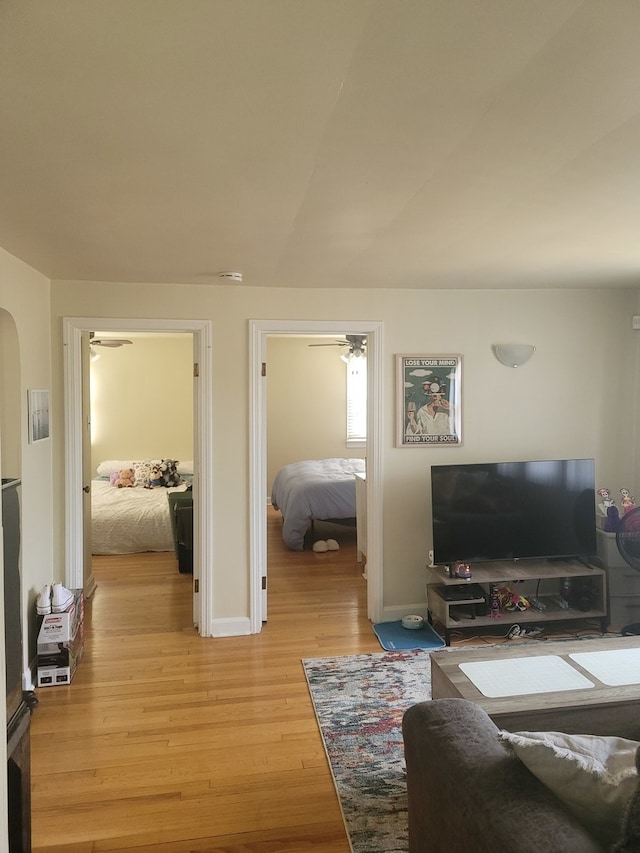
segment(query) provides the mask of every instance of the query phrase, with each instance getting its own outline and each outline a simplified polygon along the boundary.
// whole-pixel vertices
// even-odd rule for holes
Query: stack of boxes
[[[53,613],[38,617],[37,660],[37,687],[44,687],[66,685],[70,683],[83,652],[83,635],[84,603],[83,590],[72,590],[74,598],[67,610],[61,613]]]

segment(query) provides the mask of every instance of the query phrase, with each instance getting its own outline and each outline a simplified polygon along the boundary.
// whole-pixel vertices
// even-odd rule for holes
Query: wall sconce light
[[[514,368],[524,365],[531,357],[536,350],[535,346],[527,344],[499,344],[492,347],[496,357],[503,365]]]

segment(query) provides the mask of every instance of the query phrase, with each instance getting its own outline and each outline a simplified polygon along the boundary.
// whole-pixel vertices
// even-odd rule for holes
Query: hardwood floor
[[[317,532],[317,538],[332,537],[341,543],[340,551],[291,553],[281,542],[279,513],[268,512],[269,619],[260,635],[235,638],[201,639],[191,627],[191,576],[179,574],[172,554],[93,558],[98,588],[85,610],[85,653],[70,687],[38,689],[39,705],[32,715],[32,824],[34,853],[96,853],[100,851],[164,851],[168,853],[272,853],[302,851],[348,853],[349,845],[305,681],[300,658],[382,651],[366,617],[366,583],[355,557],[355,532],[335,526]]]

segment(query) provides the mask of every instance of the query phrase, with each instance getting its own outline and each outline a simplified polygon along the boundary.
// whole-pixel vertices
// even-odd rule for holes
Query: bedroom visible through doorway
[[[375,490],[367,498],[368,518],[378,517],[381,511],[379,487],[381,422],[378,403],[382,378],[380,362],[382,327],[381,323],[308,321],[250,321],[251,337],[251,416],[253,439],[251,443],[252,577],[251,598],[252,632],[258,633],[267,617],[268,582],[267,573],[266,517],[271,485],[282,460],[286,455],[295,454],[300,458],[314,457],[355,457],[357,452],[346,444],[346,374],[339,350],[335,353],[332,347],[313,347],[310,340],[337,338],[353,333],[366,336],[369,359],[368,394],[368,441],[360,451],[366,458],[368,478]],[[382,603],[381,576],[379,565],[381,549],[381,524],[371,534],[367,555],[367,616],[375,620]],[[323,414],[326,410],[339,426],[322,440],[317,436],[328,431],[322,427]],[[321,393],[322,382],[332,368],[336,371],[334,381],[329,383],[328,396]],[[274,453],[273,429],[280,429],[287,438]],[[330,532],[338,530],[333,526],[325,536],[334,539]],[[315,440],[313,434],[316,423],[319,427]]]
[[[269,336],[267,343],[267,494],[271,496],[274,478],[280,470],[281,479],[290,463],[298,464],[307,461],[312,465],[321,460],[342,467],[341,459],[350,459],[344,464],[349,468],[366,459],[366,439],[348,446],[348,402],[347,397],[349,365],[345,358],[344,335],[334,334],[326,336]],[[300,573],[331,572],[340,586],[340,577],[359,576],[365,586],[362,567],[357,560],[354,502],[352,515],[338,522],[314,521],[307,530],[303,540],[304,549],[293,554],[290,561]],[[299,545],[282,526],[282,514],[277,510],[275,526],[280,528],[280,543],[268,532],[267,557],[268,590],[274,581],[271,565],[280,566],[286,551]],[[349,494],[352,484],[345,480],[339,493],[342,500]],[[323,600],[317,600],[318,610],[323,608]],[[327,484],[330,490],[340,487],[336,484]],[[268,512],[267,524],[275,524]],[[303,522],[306,510],[302,510]]]
[[[212,369],[212,323],[207,320],[136,320],[101,318],[64,318],[65,402],[65,424],[68,451],[64,459],[67,485],[65,514],[66,546],[66,585],[72,588],[83,588],[91,592],[93,588],[90,576],[90,560],[85,557],[84,519],[89,517],[88,499],[91,485],[91,462],[89,458],[83,464],[83,448],[89,443],[85,439],[87,418],[82,416],[84,398],[88,402],[88,383],[83,383],[87,393],[82,394],[83,380],[89,373],[89,334],[97,329],[116,330],[119,337],[139,334],[156,335],[171,333],[184,333],[192,339],[193,363],[198,363],[197,377],[193,377],[193,438],[194,492],[198,498],[194,500],[193,539],[193,622],[202,636],[213,636],[213,603],[211,599],[212,581],[211,576],[212,532],[210,526],[202,524],[201,519],[209,515],[213,504],[211,375]]]
[[[119,555],[152,552],[174,551],[168,494],[175,490],[186,491],[192,484],[194,464],[193,385],[193,342],[191,333],[131,333],[121,337],[118,331],[96,331],[90,342],[90,412],[91,434],[91,538],[93,555]],[[176,462],[176,474],[166,480],[154,476],[153,463],[162,459]],[[114,488],[117,474],[132,470],[132,488]]]

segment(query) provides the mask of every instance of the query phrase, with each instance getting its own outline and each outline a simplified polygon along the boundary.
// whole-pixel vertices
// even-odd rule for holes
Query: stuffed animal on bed
[[[162,484],[166,487],[173,487],[181,484],[182,479],[177,469],[179,463],[177,460],[169,459],[162,459],[159,468],[163,482]]]
[[[145,488],[164,487],[173,487],[181,484],[182,479],[177,470],[178,461],[170,459],[163,459],[160,463],[153,466],[148,480],[145,484]]]
[[[154,465],[151,471],[148,479],[145,483],[145,488],[163,487],[165,484],[164,482],[160,465]]]
[[[135,476],[133,468],[127,468],[119,471],[118,476],[114,484],[117,488],[132,487],[135,485]]]

